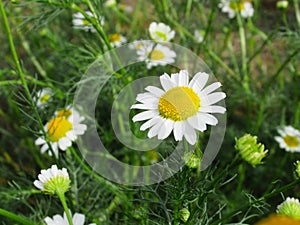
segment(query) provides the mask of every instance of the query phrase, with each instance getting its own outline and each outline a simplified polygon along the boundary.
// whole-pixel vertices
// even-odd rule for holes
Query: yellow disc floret
[[[116,34],[113,34],[109,35],[109,38],[110,42],[114,43],[115,42],[119,42],[121,40],[121,36],[120,35],[115,33]]]
[[[165,58],[165,56],[164,52],[163,52],[160,50],[153,50],[151,53],[150,59],[153,60],[161,60]]]
[[[200,107],[200,100],[198,96],[194,91],[192,88],[187,87],[183,86],[178,86],[180,87],[176,87],[169,90],[160,97],[159,102],[158,109],[161,116],[165,118],[170,119],[174,121],[183,121],[196,114],[198,111]]]
[[[291,148],[299,146],[299,141],[297,137],[289,135],[287,135],[283,138],[284,140],[284,141],[288,147],[292,147]]]
[[[244,10],[244,2],[230,2],[229,5],[230,8],[234,10],[240,11]]]
[[[62,138],[66,136],[66,133],[72,129],[72,123],[68,121],[65,117],[55,117],[50,120],[47,127],[48,128],[48,132],[49,138],[51,142],[57,142]]]

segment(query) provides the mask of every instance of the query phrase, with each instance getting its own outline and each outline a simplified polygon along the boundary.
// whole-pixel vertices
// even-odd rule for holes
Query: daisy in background
[[[294,198],[287,197],[285,201],[279,205],[278,205],[277,209],[277,213],[281,215],[287,216],[291,218],[296,220],[300,220],[300,203],[298,199]]]
[[[132,118],[133,122],[142,121],[147,121],[139,129],[143,131],[149,128],[148,137],[151,138],[158,135],[158,139],[162,140],[168,137],[173,130],[175,140],[180,141],[184,138],[193,146],[197,140],[196,130],[200,131],[204,131],[207,129],[207,125],[217,125],[218,119],[210,113],[225,113],[226,109],[224,107],[215,105],[213,105],[226,97],[225,93],[221,92],[213,92],[221,86],[221,83],[217,82],[211,84],[205,87],[209,77],[208,73],[200,72],[194,75],[193,79],[189,83],[189,76],[188,71],[182,69],[179,73],[175,73],[170,76],[166,73],[159,77],[163,89],[152,86],[145,87],[146,93],[138,94],[136,100],[140,103],[132,105],[131,109],[140,109],[146,111],[139,113]]]
[[[168,64],[176,62],[175,61],[176,53],[169,48],[160,44],[154,45],[154,43],[149,43],[145,42],[145,45],[140,47],[137,51],[138,59],[146,62],[147,68],[148,69],[153,68],[151,67],[160,65],[164,66]]]
[[[138,50],[143,48],[148,45],[146,44],[149,43],[145,40],[137,40],[133,42],[128,45],[129,48],[134,50]]]
[[[205,31],[206,30],[195,30],[194,33],[195,41],[196,39],[197,43],[202,43],[204,39]]]
[[[73,144],[71,143],[76,140],[79,135],[83,135],[88,127],[86,125],[81,123],[84,119],[76,110],[69,106],[56,112],[53,118],[44,126],[44,130],[47,134],[52,148],[55,155],[58,159],[58,153],[60,149],[64,151]],[[38,138],[35,142],[36,145],[42,145],[41,150],[42,153],[48,151],[49,155],[52,155],[44,136]]]
[[[96,30],[90,22],[90,21],[87,20],[82,13],[78,12],[74,14],[73,15],[73,19],[72,21],[74,30],[75,29],[79,29],[83,30],[87,32],[90,31],[94,33]],[[89,11],[85,11],[85,12],[89,17],[94,18],[93,14]],[[99,19],[102,26],[104,25],[104,19],[105,18],[101,17]]]
[[[117,4],[116,0],[107,0],[104,4],[105,7],[110,8],[114,8]]]
[[[130,6],[125,4],[120,4],[122,3],[118,4],[118,9],[123,12],[127,13],[131,13],[133,10],[134,9]]]
[[[114,34],[110,34],[108,37],[109,40],[112,47],[119,47],[127,41],[127,39],[123,36],[119,34],[115,33]]]
[[[36,103],[37,107],[42,108],[44,108],[48,103],[49,102],[51,101],[51,97],[53,96],[53,93],[51,89],[49,88],[46,88],[39,90],[36,94],[33,99]]]
[[[252,17],[254,13],[254,10],[251,0],[221,0],[221,1],[218,5],[218,7],[222,9],[220,10],[224,13],[228,13],[229,18],[233,18],[236,16],[236,12],[239,12],[243,18],[245,18]]]
[[[41,170],[40,174],[38,176],[38,180],[34,180],[34,186],[41,190],[42,191],[48,194],[55,194],[59,193],[63,194],[69,190],[70,186],[70,182],[69,175],[66,168],[58,169],[56,165],[52,165],[49,169],[45,170]]]
[[[280,146],[280,148],[287,150],[285,151],[294,152],[300,152],[300,131],[296,129],[291,126],[286,126],[282,128],[277,130],[280,135],[281,136],[276,136],[275,139],[278,142]]]
[[[165,42],[169,41],[174,38],[175,34],[175,31],[171,30],[171,28],[167,25],[163,23],[160,23],[152,22],[149,27],[150,36],[154,41],[161,42]]]
[[[53,216],[53,218],[47,217],[44,220],[47,225],[69,225],[69,223],[67,219],[66,213],[64,213],[63,216],[62,216],[58,214]],[[72,218],[73,225],[84,225],[85,221],[85,214],[75,213]],[[92,223],[88,225],[97,225],[94,223]]]

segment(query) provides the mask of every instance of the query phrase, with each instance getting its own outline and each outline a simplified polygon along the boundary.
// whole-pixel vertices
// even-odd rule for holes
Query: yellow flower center
[[[59,111],[58,110],[57,117],[64,117],[68,118],[72,113],[71,110],[68,109],[64,109]]]
[[[84,25],[90,25],[91,23],[86,19],[82,19],[83,26]]]
[[[154,50],[151,52],[150,59],[153,60],[161,60],[165,58],[165,55],[163,51],[159,50]]]
[[[57,142],[62,138],[66,136],[66,133],[72,129],[72,123],[68,121],[66,117],[55,117],[49,121],[47,128],[48,128],[48,132],[49,138],[51,142]]]
[[[40,99],[41,103],[45,103],[49,100],[50,96],[49,94],[47,94],[43,95]]]
[[[183,86],[178,86],[180,87],[176,87],[169,90],[160,97],[159,102],[158,109],[161,116],[165,118],[170,119],[174,121],[181,121],[185,120],[194,115],[197,113],[200,107],[200,100],[198,96],[194,91],[192,88],[187,87]]]
[[[229,3],[229,7],[233,10],[241,11],[244,10],[244,2],[236,2],[232,1]]]
[[[109,37],[110,42],[114,43],[112,42],[117,42],[121,40],[121,36],[118,34],[113,34],[109,35]]]
[[[287,135],[284,137],[284,141],[287,145],[289,147],[294,148],[292,147],[297,147],[299,145],[299,141],[297,137],[289,135]]]
[[[163,39],[164,42],[165,40],[166,42],[167,38],[166,34],[160,31],[155,31],[155,34]]]

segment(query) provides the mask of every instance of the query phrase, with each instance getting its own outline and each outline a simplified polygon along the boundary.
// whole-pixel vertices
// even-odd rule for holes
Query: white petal
[[[157,87],[153,86],[149,86],[144,89],[148,91],[149,91],[149,92],[159,98],[161,95],[165,93],[163,90]]]
[[[64,151],[69,147],[73,144],[72,143],[68,138],[61,138],[58,143],[60,149]]]
[[[44,185],[41,181],[37,180],[35,180],[33,184],[34,184],[34,186],[41,190],[43,190],[44,186]]]
[[[211,105],[218,102],[226,97],[226,94],[223,92],[216,92],[211,94],[210,94],[206,96],[206,98],[209,103],[209,105]]]
[[[164,73],[161,77],[160,75],[160,81],[162,86],[165,91],[167,91],[172,88],[176,86],[172,81],[168,74]]]
[[[161,126],[164,124],[162,123],[157,123],[152,127],[151,127],[148,133],[148,137],[151,138],[157,135],[158,135],[158,131],[159,133]],[[165,120],[164,118],[163,120]]]
[[[208,106],[200,107],[200,111],[199,109],[200,112],[211,113],[222,113],[222,114],[226,112],[226,108],[222,107],[223,106],[211,105],[213,106],[209,105]]]
[[[158,112],[154,111],[145,111],[143,112],[142,112],[136,115],[132,118],[133,122],[141,121],[149,119],[154,117],[158,115]]]
[[[175,122],[174,125],[174,137],[176,141],[181,141],[183,136],[184,130],[185,127],[184,122]]]
[[[200,120],[202,119],[197,117],[198,114],[194,116],[187,119],[187,121],[189,124],[191,126],[196,129],[200,131],[203,131],[207,129],[207,127],[204,121]]]
[[[174,121],[166,119],[163,123],[158,134],[158,139],[162,140],[168,137],[172,131],[174,126]]]
[[[188,86],[189,77],[188,75],[188,71],[186,70],[181,70],[179,73],[178,79],[179,77],[179,86]]]
[[[41,145],[47,142],[42,138],[40,137],[35,141],[35,145]]]
[[[206,87],[202,90],[202,93],[207,95],[208,94],[214,91],[220,87],[222,86],[220,82],[216,82],[214,83],[213,83]]]
[[[149,128],[150,127],[151,127],[158,123],[160,123],[164,120],[159,116],[155,116],[157,117],[152,118],[143,124],[142,125],[140,128],[141,131],[143,131]]]
[[[197,137],[196,133],[194,128],[192,127],[187,123],[186,122],[185,127],[184,135],[185,139],[190,143],[188,144],[194,145],[196,143]]]
[[[41,153],[42,153],[46,152],[49,148],[49,147],[47,143],[46,143],[41,147],[41,151],[40,149]]]
[[[72,130],[72,133],[73,131],[75,135],[83,135],[85,132],[87,128],[88,127],[84,124],[78,124],[74,125],[74,126]]]
[[[151,110],[156,109],[158,108],[158,104],[135,104],[131,106],[131,109],[136,109]]]
[[[74,141],[78,138],[77,137],[72,130],[68,132],[67,131],[66,136],[72,141]]]
[[[204,113],[199,112],[197,116],[198,116],[198,119],[206,123],[207,124],[212,125],[216,125],[218,122],[217,118],[210,114]]]
[[[85,220],[85,216],[83,214],[75,213],[72,219],[74,225],[84,225]]]
[[[197,93],[198,93],[202,90],[206,83],[209,77],[210,76],[206,73],[204,72],[200,72],[196,74],[195,75],[189,84],[189,88],[190,87]]]

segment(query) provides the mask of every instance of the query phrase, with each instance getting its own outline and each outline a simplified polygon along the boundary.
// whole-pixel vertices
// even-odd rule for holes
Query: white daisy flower
[[[204,39],[204,37],[205,31],[203,30],[195,30],[194,32],[194,36],[197,42],[198,43],[202,43]]]
[[[52,90],[49,88],[45,88],[40,90],[36,93],[36,94],[33,99],[36,103],[37,107],[42,108],[44,108],[51,99],[51,98],[53,94]]]
[[[119,47],[127,41],[127,39],[123,36],[119,34],[115,33],[110,35],[109,34],[108,38],[112,47]]]
[[[34,180],[34,185],[39,189],[49,194],[55,194],[59,192],[62,194],[69,190],[70,184],[70,182],[69,175],[66,168],[58,169],[56,165],[52,165],[49,169],[45,170],[41,170],[40,174],[38,176],[38,180]]]
[[[86,19],[82,13],[78,12],[74,14],[73,15],[73,19],[72,21],[74,30],[75,29],[79,29],[83,30],[87,32],[90,31],[94,33],[96,30],[90,22]],[[84,12],[90,17],[92,18],[94,17],[93,14],[89,11]],[[99,19],[102,26],[104,25],[104,19],[105,18],[101,17]]]
[[[224,13],[228,13],[228,17],[230,18],[234,18],[236,15],[236,11],[240,12],[241,16],[244,18],[252,17],[254,13],[254,10],[251,0],[221,0],[221,1],[218,5],[218,7],[222,9],[220,10]]]
[[[277,213],[283,215],[290,217],[297,220],[300,220],[300,203],[298,199],[294,198],[287,197],[285,201],[279,205],[277,207]]]
[[[53,216],[53,219],[49,218],[51,217],[46,217],[44,220],[47,225],[69,225],[65,211],[63,216],[62,216],[58,214]],[[73,225],[84,225],[85,221],[85,215],[83,214],[77,213],[76,212],[72,218]],[[97,225],[94,223],[92,223],[88,225]]]
[[[145,87],[146,93],[138,94],[136,100],[141,103],[132,105],[131,109],[138,109],[147,110],[136,115],[131,119],[135,122],[148,120],[139,129],[143,131],[149,128],[148,137],[151,138],[158,135],[158,139],[162,140],[168,137],[173,130],[175,140],[180,141],[184,138],[193,146],[197,140],[196,130],[200,131],[204,131],[207,129],[207,125],[217,125],[218,119],[210,113],[225,113],[226,109],[224,107],[215,105],[213,105],[226,97],[225,93],[221,92],[211,93],[221,86],[221,83],[216,82],[205,87],[209,77],[208,73],[202,72],[197,73],[189,83],[189,78],[188,71],[182,69],[179,73],[171,74],[171,76],[165,73],[159,78],[163,89],[152,86]]]
[[[107,0],[104,4],[105,7],[112,8],[116,6],[117,4],[116,0]]]
[[[160,23],[152,22],[149,27],[150,36],[154,41],[161,42],[165,42],[169,41],[174,38],[175,34],[175,31],[171,30],[171,28],[167,25],[163,24],[165,23]]]
[[[134,9],[130,6],[125,4],[120,4],[122,3],[118,4],[118,7],[120,11],[127,13],[131,13],[133,10]]]
[[[291,126],[286,126],[281,129],[278,129],[278,134],[279,132],[280,136],[276,136],[275,139],[279,144],[280,146],[280,148],[287,150],[285,151],[294,152],[300,152],[300,131],[298,130],[297,130]]]
[[[58,149],[65,150],[72,145],[72,141],[75,141],[79,135],[83,135],[88,127],[86,125],[81,123],[84,119],[76,110],[69,106],[66,108],[56,112],[54,117],[43,127],[48,136],[51,145],[55,155],[58,159]],[[49,147],[46,142],[45,137],[39,137],[35,142],[36,145],[42,145],[41,152],[43,153],[49,150],[49,155],[52,155],[52,153],[49,149]]]
[[[134,41],[128,45],[129,48],[134,50],[138,50],[144,48],[148,45],[148,42],[145,40],[138,40]]]
[[[176,62],[175,61],[176,53],[167,47],[162,45],[158,44],[154,46],[154,43],[150,43],[150,44],[145,42],[145,45],[140,47],[137,51],[138,59],[142,61],[145,61],[149,70],[151,67],[160,65],[164,66],[168,64]]]

